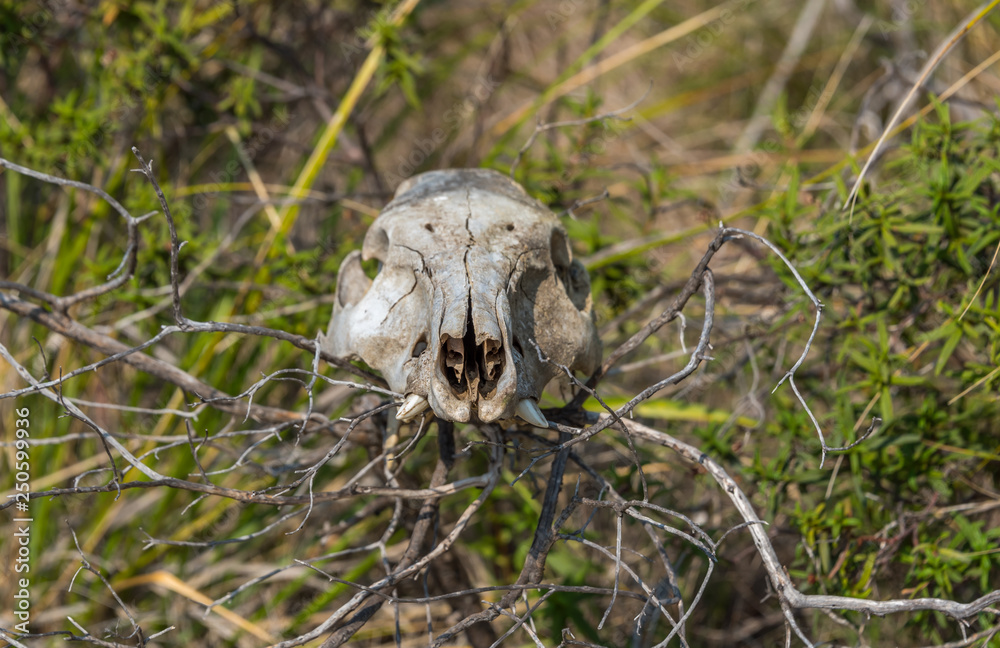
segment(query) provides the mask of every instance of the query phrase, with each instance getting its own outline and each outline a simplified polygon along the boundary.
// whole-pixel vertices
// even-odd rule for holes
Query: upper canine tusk
[[[516,410],[516,414],[525,421],[537,427],[544,428],[550,427],[548,423],[538,406],[536,402],[530,399],[524,399],[519,402]]]
[[[405,422],[410,422],[430,406],[426,397],[416,394],[409,394],[399,407],[396,415],[396,419]]]

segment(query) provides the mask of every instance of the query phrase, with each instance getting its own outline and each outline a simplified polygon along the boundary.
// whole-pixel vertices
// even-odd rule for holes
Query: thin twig
[[[586,125],[595,122],[613,118],[628,122],[632,118],[622,118],[622,114],[631,110],[641,103],[648,95],[652,88],[651,82],[641,97],[627,106],[600,114],[593,117],[543,124],[539,121],[531,135],[518,152],[510,168],[509,177],[513,179],[515,175],[515,171],[523,156],[542,132],[557,128]]]

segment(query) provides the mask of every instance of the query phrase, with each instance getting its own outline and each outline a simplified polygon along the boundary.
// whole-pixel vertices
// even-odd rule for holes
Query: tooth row
[[[427,398],[418,394],[409,394],[398,408],[396,419],[403,422],[410,422],[427,409],[429,405]],[[516,415],[535,427],[548,428],[548,423],[535,401],[531,399],[522,399],[516,409]]]

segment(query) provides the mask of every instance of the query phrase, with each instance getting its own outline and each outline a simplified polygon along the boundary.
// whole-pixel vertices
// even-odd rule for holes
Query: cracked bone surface
[[[384,376],[392,390],[408,396],[401,410],[405,421],[415,417],[425,400],[438,418],[461,422],[488,422],[513,418],[528,410],[542,418],[536,404],[546,384],[561,371],[557,364],[588,375],[599,365],[601,350],[593,320],[589,278],[583,265],[573,259],[566,233],[555,215],[506,176],[491,170],[460,169],[426,172],[405,181],[368,231],[361,251],[350,253],[339,270],[333,315],[326,335],[320,337],[324,349],[337,356],[361,360]],[[378,276],[369,280],[360,262],[374,258],[380,262]]]

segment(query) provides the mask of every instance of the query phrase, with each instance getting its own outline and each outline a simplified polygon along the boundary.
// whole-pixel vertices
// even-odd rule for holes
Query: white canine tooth
[[[536,402],[530,399],[524,399],[519,402],[515,413],[522,419],[534,426],[542,428],[548,428],[548,423],[538,406]]]
[[[428,408],[429,404],[427,398],[418,394],[410,394],[399,407],[396,415],[396,419],[405,422],[410,422],[422,412]]]

